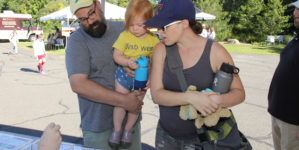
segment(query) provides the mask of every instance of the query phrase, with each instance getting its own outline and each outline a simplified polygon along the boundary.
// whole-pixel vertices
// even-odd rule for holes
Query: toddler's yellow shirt
[[[137,59],[140,58],[140,55],[145,56],[149,56],[151,61],[151,59],[152,55],[155,45],[159,43],[160,42],[158,38],[153,33],[149,32],[145,38],[139,38],[132,34],[130,31],[127,30],[122,32],[114,44],[113,47],[123,52],[124,56],[128,58],[133,58]]]

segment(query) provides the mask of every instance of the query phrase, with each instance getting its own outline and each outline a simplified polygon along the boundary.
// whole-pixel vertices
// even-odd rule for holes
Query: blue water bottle
[[[136,90],[140,90],[146,87],[147,80],[148,78],[148,62],[147,58],[141,55],[140,54],[140,59],[137,59],[136,62],[138,66],[138,67],[135,71],[135,72],[134,89]]]

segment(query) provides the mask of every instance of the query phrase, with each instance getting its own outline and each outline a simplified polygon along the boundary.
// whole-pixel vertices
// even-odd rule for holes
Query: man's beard
[[[89,35],[93,37],[98,38],[102,37],[105,34],[107,27],[105,19],[104,21],[96,21],[88,26],[86,27],[87,26],[83,26],[84,31],[89,34]],[[94,28],[92,27],[96,26],[98,27]]]

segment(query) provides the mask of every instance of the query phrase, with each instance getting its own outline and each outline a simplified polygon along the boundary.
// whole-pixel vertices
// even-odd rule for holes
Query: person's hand
[[[143,98],[145,94],[145,92],[143,91],[133,91],[127,94],[127,102],[125,104],[124,109],[132,113],[139,114],[142,108],[143,102]]]
[[[59,150],[60,144],[61,146],[62,139],[60,131],[61,126],[52,122],[46,127],[41,137],[40,142],[38,148],[38,150]]]
[[[208,95],[211,100],[217,104],[218,104],[219,107],[221,107],[221,96],[214,92],[212,94]]]
[[[123,67],[127,74],[128,75],[133,78],[135,77],[135,71],[131,69],[128,67]]]
[[[201,114],[201,115],[206,116],[214,112],[218,109],[219,105],[215,102],[210,99],[208,95],[215,94],[215,92],[204,92],[194,91],[190,91],[185,94],[189,94],[189,99],[188,99],[190,104],[194,106]]]
[[[150,80],[148,80],[146,84],[146,87],[142,89],[146,90],[145,91],[150,88]]]
[[[138,68],[138,66],[136,62],[136,59],[132,58],[129,58],[128,60],[128,64],[127,64],[129,68],[134,70]]]

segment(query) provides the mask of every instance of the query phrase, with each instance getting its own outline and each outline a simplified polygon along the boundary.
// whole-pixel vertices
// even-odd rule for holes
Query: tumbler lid
[[[234,66],[227,63],[222,63],[220,70],[227,73],[234,74],[238,74],[239,72],[239,68]]]
[[[140,59],[137,59],[136,62],[137,63],[139,67],[147,67],[148,66],[148,62],[147,58],[141,55],[140,54]]]

